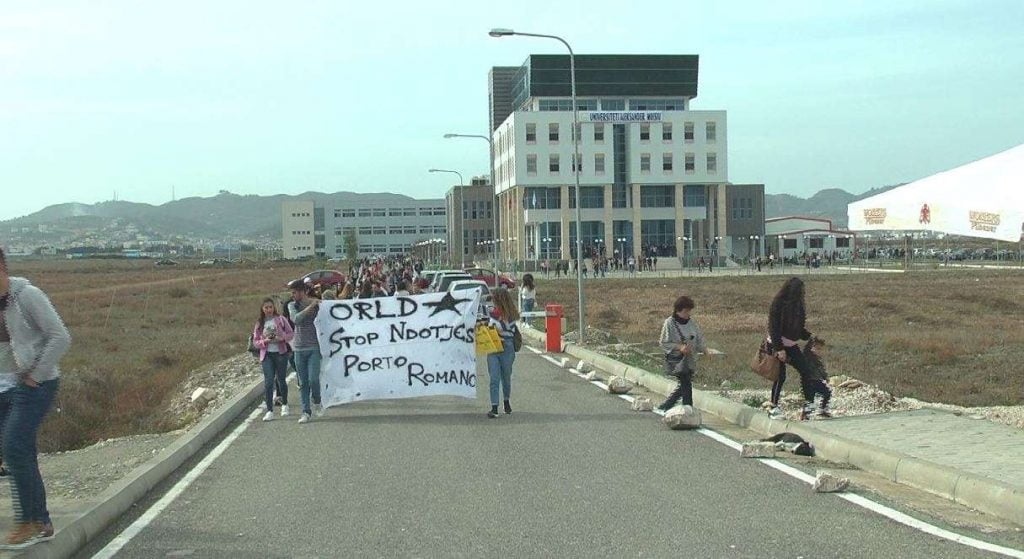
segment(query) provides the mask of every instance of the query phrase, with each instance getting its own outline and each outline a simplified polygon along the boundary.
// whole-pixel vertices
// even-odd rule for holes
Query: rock
[[[631,407],[632,411],[650,411],[653,409],[653,405],[652,401],[648,398],[644,397],[638,397],[633,400]]]
[[[842,381],[838,384],[838,388],[847,389],[851,390],[863,387],[864,383],[856,379],[851,379]]]
[[[776,454],[776,444],[769,442],[759,442],[751,442],[743,443],[741,451],[741,457],[746,458],[773,458]]]
[[[723,380],[720,386],[720,388],[724,390],[728,390],[732,388],[732,383],[728,380]]]
[[[585,373],[593,369],[583,360],[579,360],[575,367],[578,372]]]
[[[217,395],[214,390],[207,388],[200,387],[193,392],[190,397],[191,402],[197,409],[201,410],[207,407],[209,403],[216,399]]]
[[[850,480],[844,477],[840,477],[827,472],[818,472],[813,487],[815,492],[822,493],[841,492],[847,490],[850,484]]]
[[[632,388],[632,384],[623,377],[613,376],[607,380],[608,392],[612,394],[627,394]]]
[[[761,408],[764,410],[769,410],[773,407],[771,402],[770,400],[766,400],[761,403]]]
[[[683,430],[700,428],[701,422],[701,417],[700,412],[691,406],[674,407],[666,413],[663,419],[664,424],[673,430]]]
[[[595,371],[591,371],[583,375],[583,378],[588,381],[593,381],[597,379],[597,375]]]

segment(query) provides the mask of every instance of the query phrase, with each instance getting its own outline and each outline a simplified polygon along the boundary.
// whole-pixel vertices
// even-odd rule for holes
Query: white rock
[[[581,373],[585,373],[594,370],[585,360],[580,360],[575,367],[577,371]]]
[[[207,405],[217,397],[217,393],[212,389],[200,387],[195,390],[191,395],[190,400],[193,405],[200,410],[204,409]]]
[[[623,394],[627,393],[632,389],[632,385],[625,378],[617,376],[612,376],[607,380],[608,392],[614,394]]]
[[[841,492],[847,490],[850,484],[850,480],[844,477],[840,477],[827,472],[818,472],[813,487],[815,491],[820,493]]]
[[[864,386],[863,382],[856,379],[850,379],[842,382],[838,384],[838,388],[848,389],[853,390]]]
[[[644,397],[636,397],[633,401],[630,408],[634,411],[650,411],[653,409],[653,405],[652,401],[648,398]]]
[[[591,371],[583,375],[583,378],[588,381],[592,381],[597,379],[597,375],[595,371]]]
[[[773,458],[776,454],[776,444],[769,442],[748,442],[742,444],[741,457],[746,458]]]
[[[680,407],[674,407],[665,414],[663,421],[670,429],[675,430],[695,429],[700,427],[701,423],[701,417],[700,412],[691,406],[684,406]]]

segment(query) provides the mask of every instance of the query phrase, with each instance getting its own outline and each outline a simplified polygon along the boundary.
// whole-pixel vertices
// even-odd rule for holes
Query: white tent
[[[1024,143],[1005,151],[944,172],[939,173],[848,205],[849,228],[854,231],[869,230],[926,230],[958,235],[988,238],[1013,242],[1021,241],[1024,222]]]

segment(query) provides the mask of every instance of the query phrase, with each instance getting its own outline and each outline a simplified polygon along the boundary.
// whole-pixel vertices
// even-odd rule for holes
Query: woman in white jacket
[[[58,364],[70,345],[70,335],[46,295],[23,278],[9,277],[4,253],[0,248],[0,343],[0,376],[8,379],[13,386],[0,401],[0,432],[3,438],[3,458],[11,474],[15,514],[15,524],[2,546],[7,549],[22,549],[42,540],[52,538],[54,531],[47,507],[45,489],[38,465],[37,437],[39,429],[53,402],[58,389],[60,374]]]

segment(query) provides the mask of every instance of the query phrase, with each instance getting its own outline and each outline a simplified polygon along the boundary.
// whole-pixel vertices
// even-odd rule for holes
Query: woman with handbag
[[[504,411],[507,415],[512,413],[510,401],[512,367],[515,359],[516,341],[518,330],[516,323],[519,319],[520,315],[512,297],[506,288],[497,288],[492,291],[492,301],[494,308],[489,320],[490,325],[497,329],[502,343],[502,351],[489,354],[486,359],[488,368],[491,410],[487,413],[487,418],[496,418],[498,414],[499,388],[504,394]]]
[[[689,296],[680,296],[674,303],[672,316],[664,320],[659,343],[665,354],[665,373],[678,379],[677,387],[658,408],[663,411],[668,411],[681,399],[684,406],[693,404],[692,376],[696,368],[696,357],[697,353],[706,351],[707,347],[703,333],[691,316],[692,311],[695,307],[694,301]]]
[[[813,411],[815,397],[820,391],[820,383],[814,381],[814,373],[796,340],[809,340],[813,335],[805,328],[806,318],[804,283],[801,279],[794,277],[786,281],[773,300],[769,312],[769,337],[772,351],[781,363],[778,377],[772,386],[770,417],[775,418],[783,417],[783,413],[779,404],[783,385],[786,379],[786,364],[793,366],[801,376],[801,384],[806,402],[800,415],[801,420],[807,420]],[[823,397],[819,416],[825,418],[832,417],[827,408],[828,398]]]

